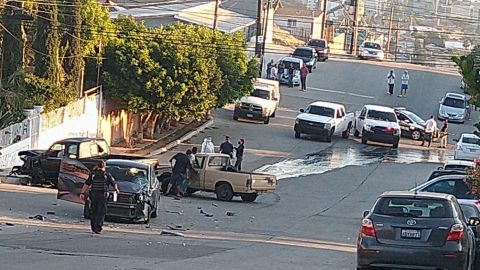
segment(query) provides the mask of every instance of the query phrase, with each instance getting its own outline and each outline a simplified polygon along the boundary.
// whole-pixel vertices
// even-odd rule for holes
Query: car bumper
[[[388,268],[417,269],[441,269],[445,270],[456,269],[464,269],[464,265],[467,260],[469,251],[456,242],[447,242],[443,247],[412,247],[384,245],[379,244],[375,238],[368,237],[361,240],[357,247],[357,264],[359,268],[373,267]]]
[[[384,59],[384,55],[379,54],[375,55],[367,53],[365,53],[361,52],[359,56],[365,59],[375,59],[382,60]]]
[[[315,135],[324,137],[328,135],[330,131],[322,127],[318,127],[309,125],[305,125],[295,124],[294,129],[295,132],[299,132],[304,134]]]
[[[235,116],[239,118],[243,118],[255,120],[266,120],[267,116],[262,112],[246,110],[238,108],[235,108],[234,113]]]
[[[289,80],[287,76],[287,78],[284,78],[282,75],[279,79],[279,83],[284,84],[289,84]],[[300,83],[300,77],[294,77],[293,80],[293,84],[295,85],[299,85]]]
[[[107,207],[107,211],[106,216],[109,217],[125,219],[136,220],[144,219],[146,215],[144,212],[145,211],[144,206],[144,204],[126,204],[122,203],[108,202]]]
[[[455,159],[460,160],[465,160],[472,161],[480,157],[480,152],[467,152],[459,150],[455,150],[455,151],[454,155]]]
[[[465,116],[459,117],[461,116],[453,116],[451,115],[438,113],[438,119],[441,120],[447,119],[448,120],[452,122],[464,122],[465,120]]]
[[[376,142],[392,144],[397,143],[400,139],[400,135],[386,134],[382,134],[365,131],[364,130],[364,135],[368,141],[372,141]]]
[[[328,53],[324,53],[324,52],[317,51],[317,55],[318,55],[317,59],[319,60],[323,60],[328,59]]]

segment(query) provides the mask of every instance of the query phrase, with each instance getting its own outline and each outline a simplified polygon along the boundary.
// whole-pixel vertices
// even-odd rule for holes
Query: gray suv
[[[475,245],[473,232],[467,223],[457,200],[454,196],[446,194],[428,193],[407,192],[387,192],[381,195],[375,204],[371,212],[365,211],[357,243],[357,269],[384,268],[427,269],[464,270],[471,269],[475,258]]]

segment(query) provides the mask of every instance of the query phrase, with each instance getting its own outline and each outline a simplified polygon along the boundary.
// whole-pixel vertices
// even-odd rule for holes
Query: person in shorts
[[[191,163],[189,158],[187,154],[183,153],[178,153],[169,160],[171,164],[174,160],[175,162],[172,169],[172,175],[166,191],[165,190],[165,195],[170,194],[172,187],[175,187],[176,193],[178,199],[184,191],[186,187],[187,177],[187,172],[191,167]],[[187,151],[191,154],[191,149]]]
[[[406,94],[409,87],[409,78],[410,80],[409,74],[407,70],[405,70],[404,73],[401,78],[401,90],[400,95],[397,96],[400,97],[406,97]]]

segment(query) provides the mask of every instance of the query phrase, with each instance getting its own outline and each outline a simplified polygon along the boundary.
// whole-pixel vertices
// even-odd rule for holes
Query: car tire
[[[422,136],[421,132],[418,130],[414,130],[411,135],[412,139],[415,140],[421,140]]]
[[[270,118],[268,115],[264,121],[264,124],[269,124]]]
[[[84,219],[90,219],[91,214],[90,207],[90,202],[88,198],[87,198],[84,204],[84,208],[83,213]]]
[[[349,124],[347,128],[347,131],[346,129],[343,133],[342,131],[342,136],[344,139],[348,139],[350,135],[351,129],[351,124]]]
[[[334,132],[334,128],[332,128],[326,138],[326,142],[330,142],[329,143],[333,140],[332,139]]]
[[[368,143],[368,139],[366,134],[364,133],[362,133],[362,137],[361,140],[362,144],[367,144]]]
[[[159,200],[159,196],[156,196],[155,203],[155,207],[153,211],[152,210],[151,218],[157,218],[158,216],[158,210]]]
[[[296,131],[295,132],[295,138],[301,138],[301,133]]]
[[[216,185],[215,190],[216,196],[218,200],[223,201],[231,201],[234,195],[233,192],[232,188],[230,184],[225,182],[221,182]]]
[[[162,193],[165,193],[168,187],[169,182],[170,184],[171,175],[167,175],[162,177],[161,178],[161,189]]]
[[[399,139],[395,141],[392,146],[394,149],[398,148],[399,144]]]
[[[257,193],[248,193],[244,194],[241,194],[240,196],[242,200],[242,201],[247,202],[254,202],[256,199],[258,195]]]
[[[276,116],[276,111],[275,109],[271,116],[273,118],[277,117]]]
[[[354,136],[357,137],[361,136],[360,135],[359,131],[355,128],[354,132]]]

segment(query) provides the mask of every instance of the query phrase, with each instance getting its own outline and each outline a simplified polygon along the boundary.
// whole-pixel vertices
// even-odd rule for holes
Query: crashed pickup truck
[[[258,195],[262,193],[275,192],[277,180],[276,176],[258,173],[237,171],[231,164],[231,159],[228,155],[215,153],[209,154],[196,154],[192,168],[189,172],[189,176],[187,194],[192,194],[198,191],[203,191],[214,192],[218,200],[227,201],[231,201],[234,196],[240,196],[243,201],[247,202],[251,202],[255,201]],[[164,168],[159,178],[162,183],[162,190],[165,190],[170,180],[171,170]]]
[[[20,151],[18,154],[25,163],[20,168],[15,166],[11,173],[18,174],[29,175],[31,184],[37,185],[50,184],[57,188],[58,184],[59,171],[62,160],[67,159],[77,160],[90,169],[94,167],[100,159],[124,159],[131,160],[140,159],[141,157],[121,155],[111,155],[109,146],[104,139],[84,138],[68,138],[54,143],[46,150],[34,150]]]

